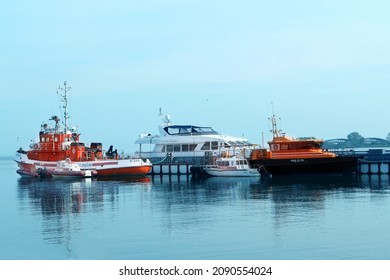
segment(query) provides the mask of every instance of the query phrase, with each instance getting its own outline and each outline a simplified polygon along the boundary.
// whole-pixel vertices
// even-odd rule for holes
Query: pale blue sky
[[[56,88],[66,80],[71,88],[71,123],[78,124],[82,142],[101,141],[106,148],[111,144],[130,153],[136,150],[134,142],[139,133],[150,132],[155,135],[159,121],[158,108],[171,115],[173,123],[212,126],[221,133],[247,137],[253,142],[260,143],[262,131],[268,140],[270,125],[268,118],[272,113],[271,101],[276,112],[282,119],[279,127],[292,136],[315,136],[323,139],[345,137],[349,132],[358,131],[364,137],[386,137],[389,132],[390,70],[390,1],[260,1],[218,1],[133,1],[129,0],[81,1],[4,0],[0,3],[1,69],[1,93],[0,116],[2,121],[3,135],[1,154],[12,155],[19,146],[27,148],[30,140],[36,138],[41,123],[54,114],[59,114]]]

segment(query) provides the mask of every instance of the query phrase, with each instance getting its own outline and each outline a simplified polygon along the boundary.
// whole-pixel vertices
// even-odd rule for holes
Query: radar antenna
[[[171,122],[171,118],[169,114],[166,114],[165,117],[162,113],[161,107],[159,108],[159,112],[158,116],[162,119],[163,123],[163,125],[169,125],[173,124]]]

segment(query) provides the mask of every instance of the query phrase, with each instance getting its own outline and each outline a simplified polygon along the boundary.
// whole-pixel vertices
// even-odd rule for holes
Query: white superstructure
[[[255,147],[245,138],[221,135],[211,127],[188,125],[173,125],[168,114],[163,119],[163,123],[158,126],[159,135],[145,134],[141,134],[135,143],[140,146],[135,155],[148,159],[153,163],[161,163],[165,162],[174,163],[183,163],[204,164],[211,160],[211,158],[223,155],[239,155],[245,157],[249,157],[251,149]]]

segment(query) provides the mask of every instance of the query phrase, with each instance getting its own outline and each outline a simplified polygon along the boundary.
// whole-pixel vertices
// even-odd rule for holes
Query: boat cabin
[[[223,157],[224,158],[219,158],[215,161],[215,165],[219,168],[224,169],[248,169],[249,167],[249,165],[246,159],[242,158],[232,157],[231,158]]]
[[[50,119],[55,121],[55,127],[50,127],[46,124],[42,124],[39,134],[39,141],[31,144],[30,149],[27,153],[29,159],[43,161],[58,161],[67,158],[73,161],[89,161],[97,159],[102,159],[103,157],[102,143],[96,143],[98,142],[91,143],[89,147],[79,141],[79,135],[75,129],[69,129],[61,130],[59,124],[59,117],[54,116]],[[115,156],[111,157],[115,159]]]
[[[327,152],[322,148],[323,140],[312,137],[306,137],[296,138],[296,139],[288,137],[283,133],[277,129],[276,120],[276,116],[271,117],[273,129],[271,131],[273,134],[273,139],[268,142],[269,146],[269,150],[265,149],[257,149],[252,151],[251,156],[251,160],[264,159],[292,159],[315,158],[326,158],[337,157],[334,153]]]

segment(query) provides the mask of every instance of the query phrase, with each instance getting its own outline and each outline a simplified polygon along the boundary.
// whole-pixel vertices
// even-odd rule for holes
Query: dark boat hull
[[[254,167],[254,168],[258,168],[264,172],[272,174],[281,174],[304,173],[327,173],[331,174],[344,173],[353,173],[358,171],[358,157],[352,156],[348,156],[344,157],[322,158],[288,159],[255,159],[249,160],[250,165]]]

